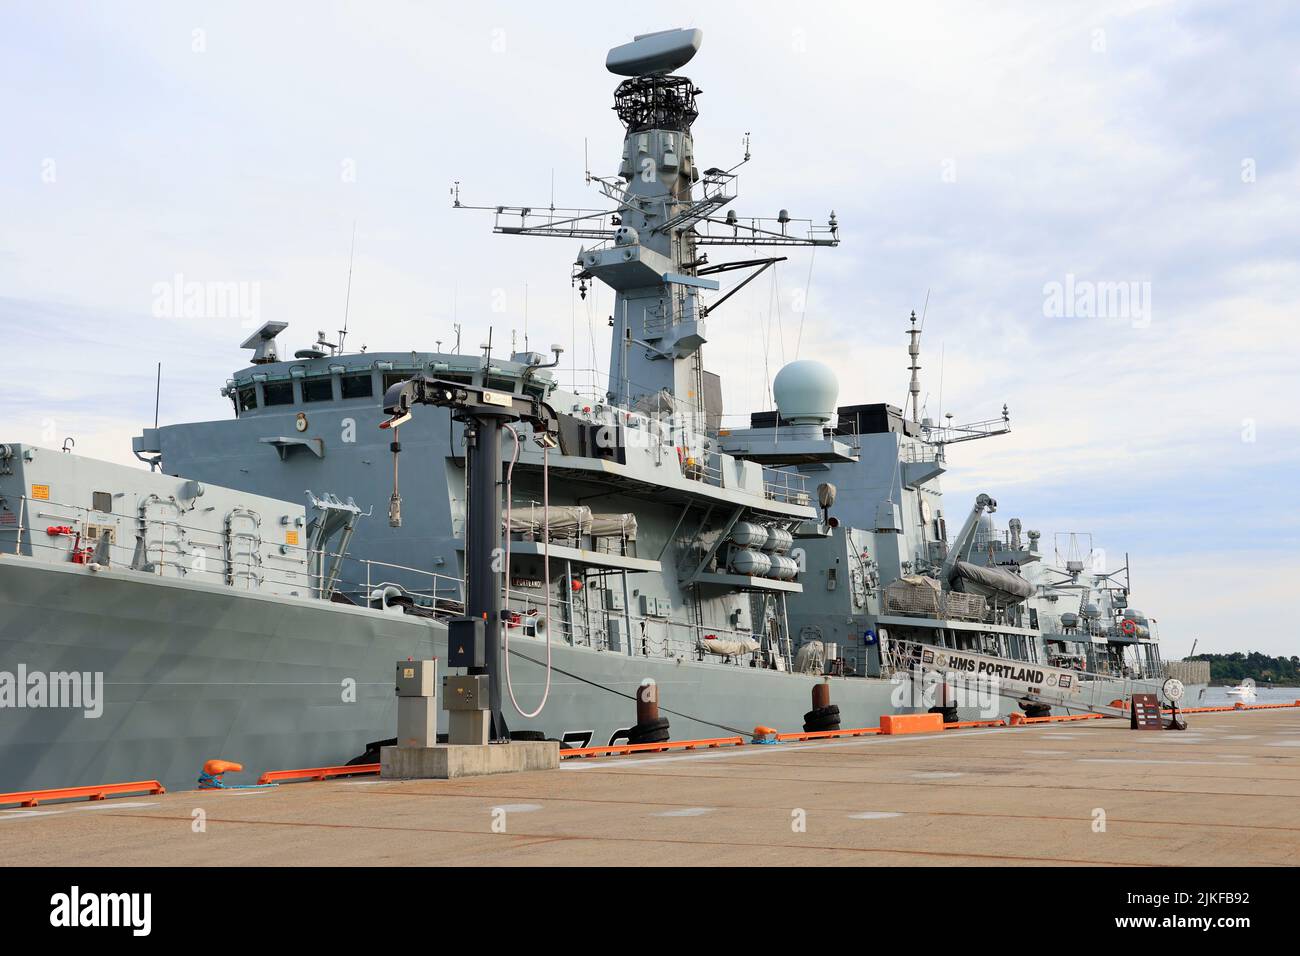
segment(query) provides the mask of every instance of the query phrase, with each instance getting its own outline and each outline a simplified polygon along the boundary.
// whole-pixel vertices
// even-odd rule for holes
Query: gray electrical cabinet
[[[436,683],[437,661],[433,660],[410,660],[397,662],[396,675],[396,692],[398,697],[421,697],[436,696]]]
[[[488,676],[484,674],[448,676],[443,680],[444,707],[448,712],[448,743],[454,745],[487,745],[490,730],[489,689]]]
[[[427,748],[436,744],[437,702],[437,659],[399,661],[396,665],[395,689],[398,699],[398,723],[396,745],[400,747]]]

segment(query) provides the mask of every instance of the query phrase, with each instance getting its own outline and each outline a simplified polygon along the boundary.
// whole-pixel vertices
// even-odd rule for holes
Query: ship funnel
[[[611,49],[608,54],[606,64],[608,70],[617,75],[631,77],[667,74],[683,66],[690,61],[698,50],[702,41],[702,30],[682,28],[637,35],[633,41]]]

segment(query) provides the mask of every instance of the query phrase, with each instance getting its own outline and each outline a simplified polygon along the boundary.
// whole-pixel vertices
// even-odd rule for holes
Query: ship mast
[[[920,335],[921,331],[917,327],[917,317],[914,309],[910,316],[909,343],[908,350],[911,363],[909,367],[911,375],[909,389],[912,407],[912,418],[913,422],[919,422],[919,396],[921,388],[919,376]]]
[[[617,405],[676,412],[682,424],[703,430],[705,318],[733,293],[784,257],[767,257],[710,265],[700,246],[838,246],[838,224],[832,211],[826,226],[814,226],[810,220],[793,220],[784,209],[773,219],[740,219],[732,209],[721,219],[716,215],[735,199],[736,171],[750,156],[729,169],[710,168],[702,171],[696,165],[691,127],[698,115],[696,98],[701,92],[688,77],[673,74],[696,54],[703,36],[700,30],[680,29],[642,35],[608,52],[606,69],[625,78],[615,91],[614,108],[627,131],[616,177],[587,176],[613,206],[599,209],[462,205],[458,185],[453,194],[456,208],[491,209],[496,215],[494,230],[501,234],[592,239],[598,242],[580,251],[571,277],[584,297],[590,281],[597,279],[615,291],[607,397]],[[701,295],[722,289],[710,275],[738,269],[750,270],[743,280],[708,305]]]
[[[919,374],[920,340],[923,328],[918,328],[915,310],[910,313],[910,327],[906,333],[909,337],[908,351],[910,363],[909,397],[911,402],[911,420],[917,424],[923,439],[938,448],[941,460],[944,446],[961,442],[980,439],[1009,433],[1011,429],[1009,408],[1004,403],[1000,417],[957,425],[952,424],[953,415],[945,413],[946,425],[935,425],[928,416],[923,420],[919,413],[919,398],[921,387]],[[927,308],[923,308],[923,317],[928,308],[928,293],[926,303]]]

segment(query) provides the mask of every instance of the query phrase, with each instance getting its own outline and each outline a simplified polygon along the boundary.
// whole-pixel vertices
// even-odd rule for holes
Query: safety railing
[[[161,795],[166,792],[164,787],[156,780],[139,781],[72,787],[0,793],[0,806],[17,803],[26,808],[36,807],[43,802],[64,800],[87,799],[94,801],[100,801],[112,796],[131,794]]]
[[[321,781],[332,778],[359,775],[379,774],[381,767],[380,763],[296,769],[268,771],[263,773],[258,779],[258,785],[296,781]]]
[[[905,463],[922,464],[928,464],[944,460],[941,447],[922,443],[921,444],[905,443],[901,449],[900,460]]]
[[[807,490],[805,476],[796,472],[773,468],[763,467],[763,483],[765,498],[790,504],[808,505],[811,500]]]
[[[623,755],[627,754],[660,752],[676,750],[714,749],[726,746],[745,746],[745,740],[739,736],[680,741],[668,741],[656,743],[614,745],[595,747],[560,749],[560,759]]]
[[[794,742],[825,739],[833,739],[853,737],[874,736],[882,733],[881,727],[872,727],[822,731],[779,733],[775,735],[775,739],[779,742],[793,741]]]
[[[387,562],[352,557],[346,553],[270,541],[259,534],[254,538],[256,552],[227,556],[230,534],[212,528],[138,513],[102,511],[85,506],[43,499],[33,501],[23,496],[16,527],[0,526],[0,532],[16,531],[14,552],[21,554],[25,542],[30,556],[72,559],[74,543],[81,550],[92,549],[98,541],[82,534],[79,543],[76,531],[48,534],[46,528],[60,528],[59,522],[80,522],[84,528],[101,525],[106,519],[117,518],[130,522],[130,529],[144,537],[146,546],[141,555],[157,575],[190,578],[228,584],[232,580],[244,582],[246,589],[268,585],[304,591],[326,599],[322,580],[310,570],[338,558],[340,573],[330,591],[364,591],[365,600],[376,589],[389,585],[392,571],[428,582],[428,587],[411,586],[409,582],[396,584],[406,592],[464,603],[465,588],[463,578]],[[135,554],[132,544],[114,539],[109,553]],[[277,568],[265,562],[284,558],[291,566]],[[67,510],[73,514],[33,509],[37,507]],[[115,561],[115,567],[129,567],[128,563]],[[167,528],[177,533],[167,537]]]
[[[1087,720],[1105,719],[1106,715],[1098,713],[1054,715],[1032,717],[1017,713],[1012,713],[1009,718],[1010,725],[1015,726],[1027,724],[1054,723]]]
[[[344,555],[343,559],[345,566],[349,561],[364,568],[364,585],[367,598],[376,590],[393,584],[406,592],[426,595],[434,599],[443,598],[459,603],[463,606],[465,598],[465,582],[463,578],[387,562],[354,558]],[[415,588],[386,580],[389,576],[386,571],[396,571],[405,574],[412,574],[431,583],[429,588]],[[361,585],[361,581],[341,578],[338,583]],[[347,590],[336,585],[334,590]]]
[[[760,638],[755,632],[723,627],[711,627],[696,622],[646,616],[629,610],[611,610],[601,605],[590,604],[585,586],[580,592],[562,592],[553,599],[548,621],[545,599],[516,588],[511,588],[505,608],[511,633],[544,640],[549,629],[551,638],[576,646],[658,659],[681,657],[745,667],[752,656],[762,652],[762,642],[756,650],[733,655],[716,655],[701,649],[701,643],[711,637],[740,640]],[[610,618],[624,623],[623,634],[617,646],[613,644],[607,622]],[[562,576],[555,580],[562,584],[566,578]]]

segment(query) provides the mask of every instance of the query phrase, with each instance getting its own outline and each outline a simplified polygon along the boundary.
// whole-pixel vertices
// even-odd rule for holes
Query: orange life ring
[[[1132,619],[1124,619],[1121,625],[1121,629],[1124,634],[1131,636],[1137,633],[1137,623]]]

